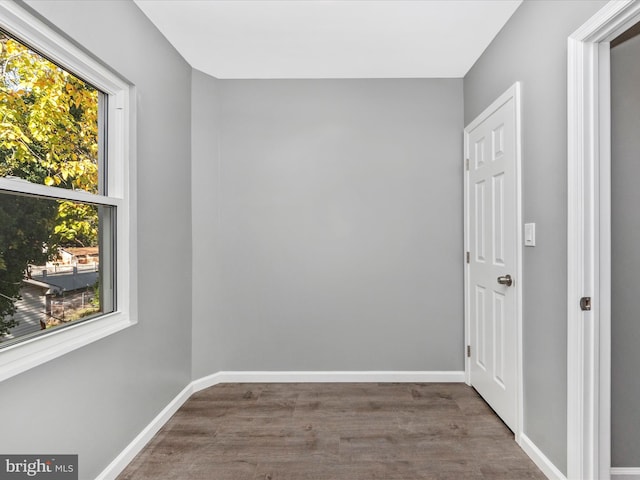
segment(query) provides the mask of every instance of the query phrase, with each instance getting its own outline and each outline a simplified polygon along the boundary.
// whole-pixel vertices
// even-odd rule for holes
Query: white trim
[[[8,178],[0,178],[0,190],[17,193],[24,193],[46,198],[63,199],[99,205],[109,205],[121,207],[123,202],[120,198],[112,197],[90,193],[82,190],[74,190],[32,183],[23,180]]]
[[[3,28],[41,53],[49,59],[74,73],[106,93],[116,95],[128,85],[117,77],[114,73],[81,49],[72,44],[67,38],[61,35],[12,0],[0,0],[0,11]]]
[[[640,467],[615,467],[610,469],[611,480],[640,480]]]
[[[514,274],[516,281],[514,285],[516,298],[516,394],[516,419],[515,438],[518,445],[523,434],[524,402],[523,371],[522,301],[523,291],[523,249],[522,226],[522,140],[521,121],[522,117],[521,108],[521,82],[516,82],[477,117],[464,129],[464,163],[469,157],[469,133],[509,100],[514,99],[515,115],[515,130],[516,142],[515,146],[516,218],[516,256]],[[470,345],[469,290],[469,263],[464,262],[464,303],[465,345]],[[464,256],[470,249],[469,233],[468,190],[468,172],[465,167],[464,176],[464,243],[465,249]],[[465,382],[471,386],[470,366],[465,347]]]
[[[217,372],[217,373],[202,377],[191,382],[192,387],[194,393],[221,383],[229,383],[224,377],[224,372]]]
[[[517,443],[521,444],[521,438],[524,432],[524,388],[523,339],[523,296],[524,286],[523,251],[522,193],[522,113],[521,86],[520,82],[516,82],[513,87],[515,96],[516,160],[516,272],[520,287],[516,289],[516,308],[517,364],[516,369],[518,377],[517,382],[517,428],[514,435]]]
[[[54,330],[46,335],[30,339],[18,344],[8,346],[1,351],[0,358],[0,382],[23,372],[29,369],[54,359],[64,354],[94,342],[131,326],[129,319],[117,312],[98,317],[81,323],[71,324],[58,330]]]
[[[0,381],[8,378],[135,324],[137,320],[137,274],[136,199],[135,189],[130,187],[136,182],[135,101],[135,89],[85,52],[13,1],[0,0],[0,25],[4,29],[66,69],[74,73],[108,95],[108,143],[107,148],[108,196],[95,195],[90,193],[32,184],[22,181],[4,178],[0,179],[0,189],[46,197],[57,197],[97,204],[116,205],[115,228],[117,254],[115,261],[116,287],[116,311],[85,322],[80,322],[0,349]]]
[[[523,450],[546,476],[549,480],[566,480],[566,478],[563,474],[544,454],[524,432],[521,436],[521,440],[520,445]]]
[[[599,190],[598,199],[599,206],[598,210],[599,228],[597,240],[599,256],[599,262],[595,265],[594,274],[599,279],[598,294],[599,300],[598,305],[599,323],[598,338],[594,339],[594,348],[598,351],[599,373],[599,415],[598,429],[599,467],[598,479],[608,478],[611,461],[610,423],[611,419],[611,379],[610,364],[611,354],[610,350],[611,342],[611,236],[611,122],[610,101],[611,97],[610,84],[610,45],[602,42],[599,46],[599,77],[600,103],[599,107],[600,127],[599,150],[600,159],[597,185]]]
[[[470,293],[469,264],[466,257],[470,255],[471,245],[468,226],[469,218],[469,170],[467,166],[470,161],[469,152],[469,136],[465,128],[463,135],[463,236],[464,251],[463,254],[464,261],[463,278],[464,291],[463,295],[464,335],[464,342],[463,346],[465,381],[467,385],[471,386],[470,363],[470,359],[467,354],[467,349],[471,345],[470,322]]]
[[[194,390],[198,391],[219,383],[350,383],[464,383],[464,371],[307,371],[222,371],[215,374],[194,381]]]
[[[567,365],[567,477],[572,480],[608,479],[610,475],[610,254],[610,108],[608,42],[638,20],[640,13],[640,2],[632,0],[611,1],[568,38],[568,230]],[[579,307],[579,298],[589,295],[592,299],[592,311],[582,312]]]
[[[194,392],[193,388],[194,382],[191,382],[141,431],[123,450],[96,478],[96,480],[111,480],[115,479],[168,421],[189,398]]]

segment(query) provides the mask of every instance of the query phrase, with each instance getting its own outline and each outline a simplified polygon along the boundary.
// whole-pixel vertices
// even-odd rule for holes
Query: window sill
[[[115,312],[75,325],[71,325],[63,329],[10,346],[0,350],[0,382],[82,347],[136,324],[129,316],[122,312]]]

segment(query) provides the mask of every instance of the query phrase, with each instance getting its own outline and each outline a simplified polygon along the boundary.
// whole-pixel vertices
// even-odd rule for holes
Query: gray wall
[[[210,363],[193,366],[196,373],[230,370],[463,370],[461,133],[462,129],[462,80],[342,80],[218,81],[220,105],[220,190],[203,182],[194,188],[194,205],[210,206],[211,212],[202,212],[204,225],[196,228],[208,238],[217,230],[220,236],[223,312],[221,319],[208,314],[194,316],[194,330],[208,333],[194,336],[194,352],[212,348],[220,351],[195,358]],[[205,171],[216,161],[214,152],[207,158],[194,159],[194,171]],[[209,297],[194,298],[194,311],[205,312],[210,301]],[[212,273],[207,267],[201,276],[194,275],[194,284],[209,282]],[[220,207],[220,225],[215,225],[215,205]]]
[[[220,126],[218,80],[195,69],[192,74],[192,191],[193,266],[192,276],[193,280],[192,371],[192,378],[196,379],[221,371],[223,347],[226,341],[222,336],[223,326],[222,322],[225,317],[224,303],[221,294],[220,235],[220,179],[219,130]]]
[[[567,126],[567,37],[604,5],[605,1],[526,1],[519,8],[464,79],[465,125],[471,121],[496,98],[516,81],[522,81],[523,144],[523,222],[536,222],[537,247],[524,249],[523,308],[524,368],[524,432],[559,469],[566,473],[567,343],[566,311],[567,259]]]
[[[24,373],[0,384],[0,409],[3,413],[0,451],[4,453],[78,453],[81,479],[94,478],[152,419],[191,379],[191,230],[190,203],[190,104],[191,69],[132,2],[97,1],[85,2],[55,0],[28,2],[43,16],[137,87],[137,112],[139,304],[139,324]]]
[[[640,240],[640,189],[638,183],[640,171],[640,35],[611,49],[612,127],[612,406],[612,467],[640,467],[640,411],[638,407],[640,396],[640,377],[637,370],[640,365],[640,317],[638,305],[640,278],[640,256],[637,251]]]
[[[131,2],[28,1],[38,12],[138,87],[138,226],[140,281],[138,325],[1,383],[0,409],[11,414],[3,417],[0,452],[79,452],[82,478],[93,478],[192,379],[220,370],[462,370],[462,128],[514,82],[523,81],[524,149],[524,220],[538,222],[538,247],[524,250],[525,432],[561,470],[566,470],[566,37],[606,2],[600,1],[525,1],[464,80],[464,123],[461,80],[217,81],[191,69]],[[624,454],[614,452],[614,462],[624,462]]]

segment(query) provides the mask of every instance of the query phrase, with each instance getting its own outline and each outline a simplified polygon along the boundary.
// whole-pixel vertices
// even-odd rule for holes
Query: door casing
[[[610,41],[640,20],[640,3],[636,0],[620,0],[609,2],[568,38],[568,279],[567,318],[568,322],[567,369],[567,480],[609,479],[611,475],[611,411],[611,211],[611,190],[610,65]],[[591,311],[582,311],[579,305],[580,297],[591,297]]]
[[[470,300],[469,265],[466,261],[466,254],[470,251],[469,200],[469,173],[467,167],[469,155],[469,132],[482,122],[509,99],[513,97],[515,109],[515,157],[516,223],[516,256],[514,272],[515,283],[514,281],[516,310],[516,355],[517,359],[516,372],[516,427],[514,432],[516,443],[521,444],[523,424],[523,373],[522,350],[522,294],[523,290],[522,265],[522,232],[521,163],[522,153],[521,130],[521,84],[517,82],[498,98],[464,129],[464,155],[463,159],[464,195],[464,310],[465,335],[464,339],[465,365],[465,382],[471,386],[470,367],[470,359],[466,356],[467,346],[471,344],[470,333]]]

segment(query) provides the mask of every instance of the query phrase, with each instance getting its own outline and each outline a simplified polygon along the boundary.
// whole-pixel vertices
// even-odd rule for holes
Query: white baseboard
[[[186,402],[193,392],[193,381],[183,389],[124,449],[96,478],[96,480],[114,480],[165,424],[182,405]]]
[[[532,460],[545,475],[549,480],[566,480],[565,476],[523,432],[520,436],[520,446],[523,450]]]
[[[343,382],[358,383],[464,383],[464,371],[324,371],[222,371],[218,373],[193,381],[194,391],[198,391],[220,383],[339,383]]]
[[[611,480],[640,480],[640,467],[612,467],[610,471],[611,475]]]
[[[191,385],[194,393],[218,384],[221,383],[228,383],[228,381],[224,379],[224,372],[217,372],[217,373],[202,377],[198,379],[191,382]]]
[[[333,372],[276,372],[258,371],[254,372],[232,371],[214,373],[193,381],[184,388],[101,473],[95,480],[114,480],[172,416],[189,398],[194,393],[220,383],[289,383],[350,382],[357,383],[362,382],[385,383],[393,382],[402,383],[464,383],[464,371],[391,371]]]

